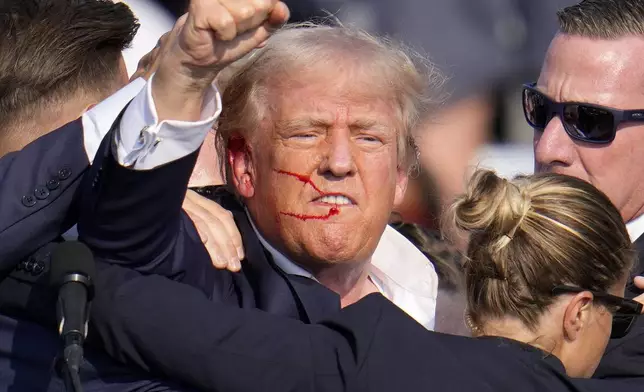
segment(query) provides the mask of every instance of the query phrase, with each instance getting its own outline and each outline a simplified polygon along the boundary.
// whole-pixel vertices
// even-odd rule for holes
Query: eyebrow
[[[365,130],[386,131],[388,127],[387,127],[378,121],[374,119],[367,119],[361,118],[363,119],[357,119],[351,123],[350,128],[352,129]]]
[[[608,100],[596,99],[596,98],[601,98],[602,94],[604,95],[607,93],[601,93],[597,94],[596,91],[594,96],[592,92],[590,96],[595,98],[595,99],[588,99],[588,96],[583,94],[579,95],[576,90],[570,95],[566,94],[566,99],[558,100],[553,96],[546,93],[548,86],[546,85],[540,85],[534,81],[534,88],[542,94],[551,100],[555,102],[564,103],[571,103],[586,104],[602,106],[610,107],[610,105],[605,105]]]
[[[277,124],[277,128],[287,132],[311,128],[329,127],[333,121],[329,121],[322,118],[296,118],[283,121],[279,121]]]
[[[277,123],[278,128],[283,131],[288,132],[310,128],[327,128],[332,126],[333,122],[323,118],[296,118],[289,120],[281,121]],[[377,120],[375,119],[358,118],[358,119],[351,121],[349,125],[352,131],[359,130],[373,130],[379,132],[384,132],[389,128]]]

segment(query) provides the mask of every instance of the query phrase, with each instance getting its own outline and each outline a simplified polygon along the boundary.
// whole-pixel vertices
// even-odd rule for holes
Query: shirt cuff
[[[132,99],[144,89],[146,81],[142,78],[138,78],[89,110],[82,115],[84,146],[90,164],[92,163],[102,141],[111,128],[121,112]]]
[[[169,120],[159,121],[151,90],[153,75],[148,82],[146,88],[137,95],[126,110],[122,117],[119,129],[115,136],[115,140],[117,159],[121,165],[138,170],[150,170],[184,157],[196,151],[202,144],[207,134],[211,130],[221,111],[221,97],[214,84],[209,88],[205,96],[201,114],[201,120],[196,122]]]

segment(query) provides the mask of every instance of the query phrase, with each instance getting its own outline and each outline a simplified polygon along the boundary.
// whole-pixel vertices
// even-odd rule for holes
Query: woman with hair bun
[[[156,275],[144,276],[135,271],[127,271],[131,279],[146,279],[148,290],[136,290],[139,286],[108,284],[123,274],[123,266],[111,266],[98,273],[94,306],[117,308],[121,322],[94,326],[97,333],[104,338],[106,351],[117,359],[160,374],[169,374],[183,362],[183,355],[190,356],[202,366],[183,369],[179,380],[200,390],[245,391],[387,392],[398,391],[431,391],[612,392],[641,390],[640,380],[590,380],[611,335],[625,334],[632,319],[643,311],[641,303],[622,298],[635,255],[619,212],[599,190],[580,180],[555,174],[537,174],[508,181],[489,171],[478,171],[473,177],[466,193],[452,205],[452,222],[471,236],[464,269],[467,294],[467,319],[475,337],[454,336],[428,331],[379,293],[371,294],[327,319],[314,324],[210,301],[205,293],[186,285]],[[131,334],[127,319],[146,313],[147,336]],[[206,309],[199,325],[185,324],[195,309]],[[128,345],[111,345],[113,335],[131,339]],[[145,306],[152,298],[163,301],[164,308]],[[160,360],[168,352],[182,354]],[[193,350],[202,346],[209,350]]]
[[[457,199],[450,210],[453,223],[470,234],[465,267],[467,298],[467,320],[474,336],[498,336],[529,344],[555,356],[562,362],[568,375],[575,377],[590,377],[598,365],[610,337],[614,315],[618,315],[612,336],[624,335],[638,304],[621,299],[636,256],[621,216],[605,195],[588,183],[578,179],[556,174],[539,174],[518,177],[511,181],[498,177],[494,172],[482,170],[476,172],[470,182],[466,193]]]

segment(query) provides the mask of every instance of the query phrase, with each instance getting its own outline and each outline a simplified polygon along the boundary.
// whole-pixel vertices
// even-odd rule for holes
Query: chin
[[[340,242],[330,243],[321,239],[321,240],[309,248],[307,253],[314,258],[325,264],[343,264],[348,263],[356,259],[358,254],[356,247],[349,244]]]
[[[366,260],[371,255],[364,255],[368,242],[366,239],[358,238],[347,233],[346,235],[329,235],[319,234],[314,237],[314,242],[305,247],[308,254],[313,258],[326,265],[334,265],[354,263],[357,260]]]

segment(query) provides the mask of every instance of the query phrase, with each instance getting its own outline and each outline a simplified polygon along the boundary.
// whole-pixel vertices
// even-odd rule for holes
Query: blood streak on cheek
[[[330,208],[329,212],[325,215],[312,215],[300,214],[289,212],[280,212],[280,214],[293,217],[299,219],[303,221],[312,220],[327,220],[331,217],[335,215],[340,215],[340,209],[336,206]]]
[[[314,184],[310,178],[310,176],[281,170],[276,171],[280,174],[282,174],[294,177],[300,181],[306,184],[308,184],[316,191],[321,194],[323,194],[323,192]]]
[[[303,221],[312,220],[327,220],[331,217],[340,214],[340,210],[338,206],[332,206],[326,215],[313,215],[301,214],[290,212],[280,211],[281,215],[289,216]],[[282,170],[277,170],[277,173],[282,174],[293,177],[302,182],[309,185],[317,192],[321,195],[325,194],[316,185],[310,178],[310,176],[291,172]]]

